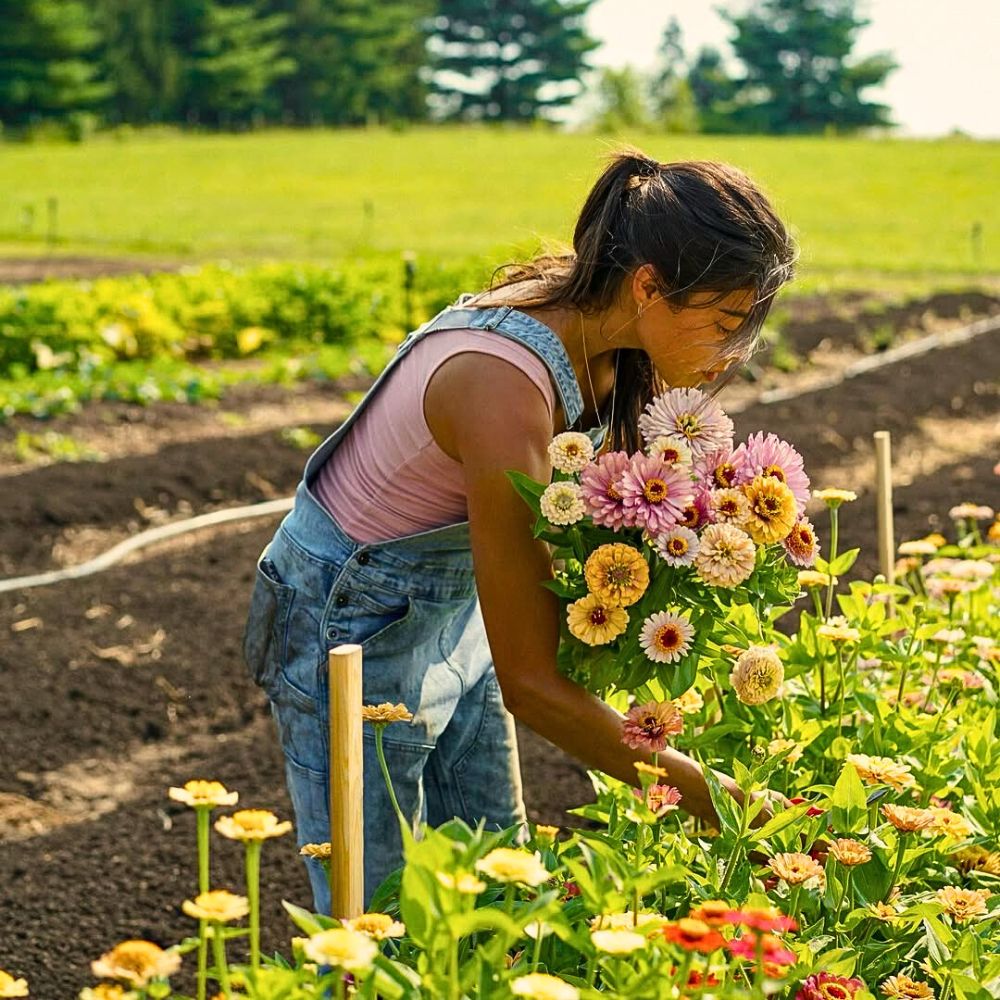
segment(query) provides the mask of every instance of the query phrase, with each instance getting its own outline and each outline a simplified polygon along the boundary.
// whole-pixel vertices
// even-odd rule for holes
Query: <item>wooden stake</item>
[[[874,433],[874,439],[876,459],[878,547],[880,570],[888,583],[894,583],[895,552],[892,497],[891,444],[890,432],[882,430]]]
[[[334,917],[351,918],[363,914],[363,832],[362,653],[361,645],[346,644],[334,648],[329,651],[329,803],[331,852],[330,865],[331,913]]]

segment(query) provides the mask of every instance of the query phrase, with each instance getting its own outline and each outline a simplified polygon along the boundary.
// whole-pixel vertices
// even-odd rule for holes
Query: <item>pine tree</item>
[[[650,79],[650,97],[655,119],[667,132],[696,132],[699,126],[697,109],[691,87],[687,78],[687,69],[681,29],[676,17],[672,17],[664,31],[658,50],[658,67]]]
[[[699,131],[714,133],[732,131],[737,127],[733,120],[731,112],[736,86],[726,71],[721,53],[713,46],[702,46],[694,58],[687,75],[687,82],[696,111]]]
[[[573,100],[580,90],[579,77],[586,68],[586,55],[599,45],[587,35],[582,20],[594,0],[440,0],[430,46],[435,58],[435,102],[439,117],[512,122],[533,120]]]
[[[890,125],[889,110],[885,105],[863,100],[860,92],[883,81],[896,66],[889,54],[879,53],[857,62],[849,61],[858,31],[869,22],[855,15],[855,0],[758,0],[745,14],[722,14],[737,32],[731,41],[736,55],[746,67],[746,77],[740,80],[732,113],[734,126],[745,131],[776,133],[815,133],[831,128],[848,131],[862,127]]]
[[[110,103],[109,113],[113,119],[134,123],[143,123],[172,120],[176,113],[180,84],[181,58],[172,36],[169,6],[160,0],[97,0],[94,6],[96,22],[102,37],[102,59],[107,77],[114,81],[115,91]]]
[[[269,102],[276,80],[294,71],[295,63],[285,52],[282,34],[287,19],[279,14],[264,14],[260,1],[223,3],[218,0],[174,0],[173,37],[181,56],[180,111],[188,121],[227,126],[252,121],[276,110]]]
[[[433,0],[384,0],[374,5],[367,0],[268,0],[267,10],[284,15],[288,23],[284,33],[296,70],[275,83],[274,90],[286,116],[303,123],[361,124],[373,121],[423,118],[426,113],[427,84],[421,72],[427,61],[426,44],[427,23],[435,5]]]
[[[0,0],[0,122],[7,126],[22,126],[45,119],[65,120],[77,113],[92,111],[111,93],[111,86],[100,79],[96,51],[100,40],[89,5],[75,0]]]

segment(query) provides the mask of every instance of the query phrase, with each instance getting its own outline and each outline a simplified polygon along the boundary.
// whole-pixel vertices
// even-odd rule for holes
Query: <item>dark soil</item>
[[[37,999],[68,1000],[90,981],[88,963],[113,944],[134,935],[169,944],[193,930],[178,905],[195,891],[193,816],[167,799],[166,788],[196,776],[215,778],[240,791],[242,803],[290,815],[279,754],[262,697],[245,676],[238,649],[254,560],[274,529],[276,518],[244,522],[166,543],[130,563],[86,579],[0,595],[0,903],[0,967],[28,978]],[[278,426],[256,426],[261,408],[287,404],[288,422],[326,432],[336,423],[338,386],[294,389],[246,389],[226,399],[225,408],[248,419],[237,432],[215,412],[168,405],[143,408],[104,404],[50,424],[64,433],[103,434],[112,454],[106,462],[38,466],[0,476],[0,576],[28,574],[98,552],[150,523],[151,508],[169,517],[292,494],[306,454],[281,438]],[[735,416],[738,435],[766,427],[797,444],[817,485],[856,488],[861,498],[843,511],[842,544],[864,546],[860,570],[875,572],[874,494],[870,475],[871,433],[890,429],[901,475],[895,498],[897,538],[910,538],[944,526],[949,506],[966,499],[997,505],[997,397],[996,364],[1000,334],[994,333],[787,402],[748,406]],[[565,810],[588,799],[584,768],[527,731],[521,731],[526,802],[532,819],[566,825]],[[294,929],[279,906],[283,897],[308,906],[307,884],[289,837],[268,843],[264,852],[265,948],[285,948]],[[241,865],[238,849],[215,840],[213,884],[239,889]],[[131,431],[126,439],[110,433],[122,425]],[[0,444],[21,425],[0,432]]]

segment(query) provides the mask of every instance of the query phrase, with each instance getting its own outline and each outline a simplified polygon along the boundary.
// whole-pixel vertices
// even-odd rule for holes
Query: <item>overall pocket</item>
[[[273,561],[265,555],[257,563],[255,584],[252,592],[243,639],[244,659],[252,680],[269,694],[273,693],[284,657],[289,617],[296,590],[280,579]]]

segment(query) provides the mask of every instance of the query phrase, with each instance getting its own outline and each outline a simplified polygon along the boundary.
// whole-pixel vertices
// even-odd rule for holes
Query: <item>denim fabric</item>
[[[521,342],[536,352],[551,370],[570,426],[580,418],[582,397],[565,349],[550,328],[510,307],[485,309],[449,308],[409,335],[356,410],[309,458],[292,508],[259,559],[244,638],[244,654],[252,678],[267,692],[286,762],[286,781],[294,809],[298,844],[329,841],[327,650],[347,642],[363,647],[363,702],[403,702],[414,714],[413,722],[390,725],[385,732],[385,750],[399,804],[416,832],[422,821],[436,826],[455,816],[498,829],[525,822],[514,722],[504,706],[494,670],[476,593],[467,521],[374,544],[353,541],[309,490],[314,477],[387,375],[420,338],[441,329],[488,329]],[[377,762],[373,732],[364,727],[365,901],[401,862],[401,837]],[[329,888],[321,865],[307,859],[316,910],[329,913]]]

